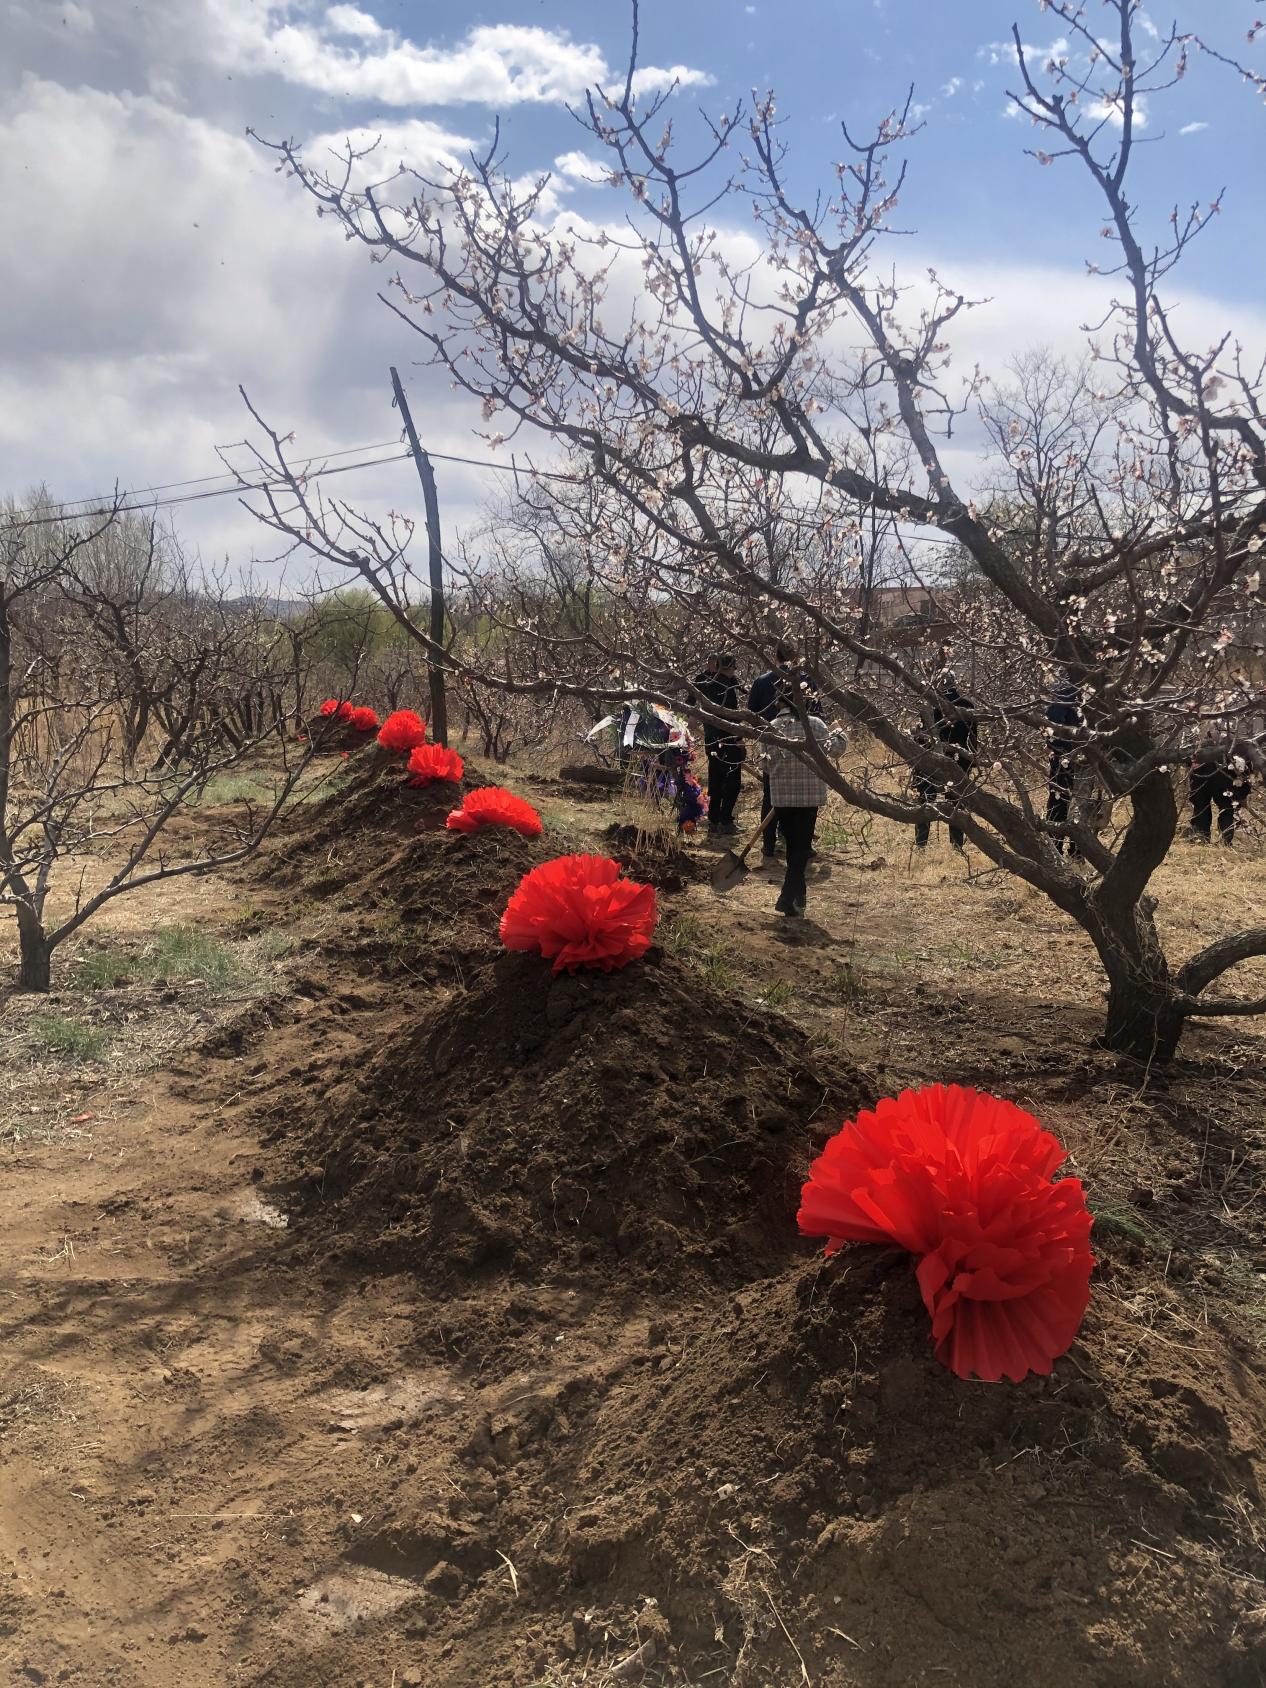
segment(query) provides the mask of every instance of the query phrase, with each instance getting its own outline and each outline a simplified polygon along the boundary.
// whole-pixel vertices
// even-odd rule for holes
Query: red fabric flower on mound
[[[350,702],[329,698],[322,702],[319,709],[319,714],[323,717],[349,721],[353,712],[353,707]]]
[[[613,971],[642,956],[651,943],[657,916],[655,888],[621,878],[621,868],[617,862],[603,856],[569,855],[548,862],[526,873],[509,900],[500,922],[500,937],[507,950],[538,951],[545,959],[552,959],[554,973],[585,968]]]
[[[1074,1339],[1089,1299],[1091,1219],[1079,1180],[1050,1181],[1066,1155],[1056,1139],[1030,1115],[1009,1102],[960,1087],[933,1086],[886,1100],[847,1123],[812,1164],[797,1220],[803,1234],[829,1237],[828,1254],[847,1241],[894,1242],[920,1257],[917,1278],[932,1320],[937,1356],[961,1377],[1020,1381],[1030,1370],[1046,1373]]]
[[[368,706],[359,706],[352,709],[347,719],[354,730],[360,733],[367,734],[375,731],[380,727],[379,719],[375,710]]]
[[[387,716],[378,731],[378,742],[387,750],[406,754],[425,741],[426,728],[425,723],[417,713],[411,710],[397,710]]]
[[[534,807],[505,788],[490,785],[467,793],[461,807],[447,815],[446,826],[453,830],[472,832],[482,826],[498,826],[510,828],[529,838],[539,837],[543,830],[542,819]]]
[[[411,751],[407,766],[410,773],[414,777],[408,782],[416,787],[439,781],[459,782],[464,775],[464,764],[459,754],[448,748],[431,744],[420,744]]]

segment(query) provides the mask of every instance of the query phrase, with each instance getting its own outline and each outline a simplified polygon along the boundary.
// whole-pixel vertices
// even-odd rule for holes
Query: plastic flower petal
[[[426,729],[425,723],[415,711],[405,709],[391,712],[383,722],[378,733],[378,742],[387,750],[406,754],[425,741]]]
[[[490,786],[468,792],[461,807],[447,815],[446,826],[451,830],[471,832],[482,826],[498,826],[510,828],[529,838],[538,837],[543,830],[543,822],[534,807],[505,788]]]
[[[422,786],[438,781],[459,782],[464,775],[464,764],[459,754],[453,750],[442,746],[424,743],[415,747],[410,754],[407,766],[412,778],[409,783],[415,786]]]
[[[354,730],[363,734],[374,732],[379,728],[379,719],[375,710],[368,706],[359,706],[352,709],[348,718],[349,723]]]
[[[320,706],[319,711],[320,715],[327,718],[336,718],[340,720],[349,720],[353,712],[353,707],[350,702],[328,697]]]
[[[623,879],[619,863],[602,856],[570,855],[547,862],[526,874],[509,900],[500,924],[500,937],[507,950],[538,951],[559,972],[587,968],[612,971],[645,954],[651,943],[657,916],[655,888]]]
[[[1009,1102],[960,1087],[933,1086],[883,1101],[844,1126],[813,1164],[803,1189],[798,1224],[804,1234],[828,1237],[828,1254],[847,1241],[894,1242],[919,1257],[918,1281],[932,1320],[937,1356],[960,1376],[1021,1379],[1029,1370],[1046,1372],[1073,1340],[1087,1306],[1092,1258],[1089,1243],[1091,1220],[1079,1181],[1050,1179],[1066,1157],[1060,1145],[1033,1117]]]

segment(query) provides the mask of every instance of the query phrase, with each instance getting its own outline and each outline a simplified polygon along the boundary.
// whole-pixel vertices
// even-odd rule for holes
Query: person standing
[[[807,901],[806,875],[819,808],[826,802],[827,788],[817,771],[798,755],[793,747],[807,743],[806,727],[824,754],[832,758],[840,756],[848,741],[842,729],[829,729],[819,715],[810,712],[803,721],[792,702],[793,694],[799,694],[798,676],[784,676],[772,727],[782,742],[767,745],[767,784],[778,830],[785,840],[787,856],[783,885],[774,909],[788,917],[803,918]]]
[[[734,812],[741,786],[742,768],[746,755],[743,740],[717,723],[704,721],[704,739],[708,770],[708,818],[710,835],[731,835],[735,833]],[[739,705],[736,659],[731,653],[709,657],[704,670],[694,681],[695,690],[705,699],[723,709],[738,711]]]
[[[793,684],[800,690],[805,706],[813,714],[820,706],[817,693],[807,672],[795,666],[798,653],[795,646],[786,641],[779,641],[775,648],[775,667],[756,676],[749,690],[747,705],[749,711],[772,723],[779,713],[786,686]],[[775,856],[779,832],[777,819],[772,812],[774,808],[769,775],[766,770],[762,785],[762,813],[771,815],[762,838],[762,856],[767,863]]]
[[[1049,756],[1046,820],[1062,827],[1067,823],[1076,780],[1075,734],[1082,724],[1079,689],[1066,675],[1055,688],[1047,709]],[[1055,838],[1056,849],[1063,855],[1066,846],[1071,856],[1077,854],[1076,847],[1070,839],[1062,835]]]
[[[967,773],[975,765],[978,743],[978,725],[963,713],[975,709],[974,701],[959,690],[953,672],[946,670],[936,680],[937,697],[933,709],[931,734],[924,728],[914,734],[915,741],[940,748],[941,754],[951,757]],[[931,776],[930,771],[916,765],[912,773],[912,785],[921,803],[932,805],[944,792],[944,786]],[[920,821],[915,827],[915,845],[920,848],[925,848],[930,838],[931,821]],[[965,843],[965,832],[950,820],[949,834],[952,847],[961,851]]]
[[[1247,761],[1234,752],[1233,748],[1210,737],[1200,745],[1192,762],[1189,775],[1189,794],[1192,810],[1192,830],[1198,840],[1211,844],[1213,812],[1216,807],[1219,838],[1224,845],[1233,846],[1238,813],[1248,799],[1250,786]]]

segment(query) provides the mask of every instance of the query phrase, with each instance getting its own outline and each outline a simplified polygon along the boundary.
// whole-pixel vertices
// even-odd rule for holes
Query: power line
[[[125,503],[115,506],[112,501],[99,508],[77,511],[74,516],[43,516],[8,524],[1,531],[12,531],[34,527],[63,524],[70,520],[104,518],[117,514],[132,513],[170,507],[244,492],[269,490],[287,484],[275,480],[258,482],[239,482],[228,486],[130,505]],[[311,481],[398,461],[410,456],[406,450],[377,458],[316,471],[301,478]]]
[[[212,475],[132,488],[123,496],[134,499],[143,494],[156,493],[194,486],[202,486],[218,480],[232,479],[232,486],[227,490],[239,490],[242,482],[234,478],[238,471],[224,470]],[[331,461],[363,452],[383,450],[399,443],[397,439],[322,453],[317,453],[304,461],[304,472],[314,463]],[[111,501],[111,495],[99,494],[70,500],[56,501],[46,507],[52,510],[67,510],[82,504],[97,506],[105,505]],[[219,449],[232,449],[237,446],[248,445],[246,440]]]
[[[51,508],[65,512],[78,505],[92,505],[96,508],[74,509],[71,514],[47,515],[7,524],[0,531],[59,524],[73,519],[89,519],[166,508],[244,492],[269,490],[286,483],[275,479],[256,482],[233,480],[229,485],[196,492],[184,492],[165,498],[147,498],[135,503],[123,502],[115,506],[112,494],[59,502]],[[403,460],[411,456],[407,448],[382,457],[307,472],[312,463],[324,463],[361,451],[382,449],[399,442],[391,441],[314,455],[304,461],[303,469],[288,465],[291,475],[309,481]],[[575,485],[589,484],[583,476],[431,450],[427,455],[435,460],[507,474],[560,481]],[[159,492],[194,486],[207,487],[209,482],[224,479],[234,471],[226,471],[219,474],[162,484],[124,494],[125,500],[134,497],[136,491]],[[958,541],[949,535],[919,534],[917,544],[958,545]]]

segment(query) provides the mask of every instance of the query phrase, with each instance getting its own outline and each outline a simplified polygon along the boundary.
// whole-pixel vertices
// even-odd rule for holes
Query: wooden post
[[[418,472],[422,488],[429,546],[430,617],[429,634],[433,647],[442,647],[445,633],[445,609],[442,550],[440,540],[438,500],[433,469],[430,460],[420,446],[404,391],[395,366],[390,371],[394,394],[394,402],[401,414],[407,438]],[[442,667],[432,654],[428,664],[431,710],[430,729],[433,742],[447,747],[447,733],[445,682]]]

